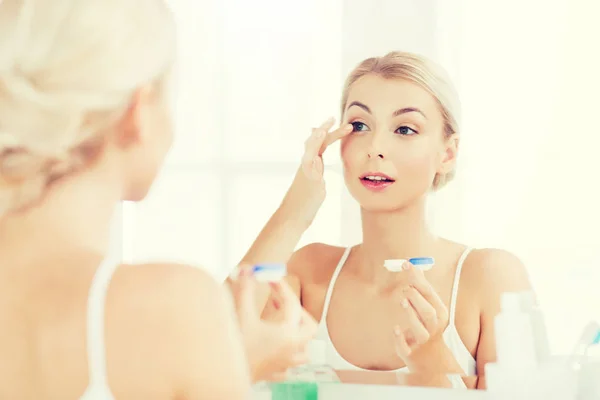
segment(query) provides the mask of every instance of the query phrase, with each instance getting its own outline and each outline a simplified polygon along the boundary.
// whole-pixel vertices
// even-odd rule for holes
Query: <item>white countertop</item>
[[[339,384],[325,384],[319,386],[319,400],[337,400],[341,399],[346,400],[397,400],[402,397],[408,396],[412,400],[479,400],[488,399],[486,391],[461,389],[448,389],[398,386],[365,384]],[[271,395],[269,390],[254,391],[251,400],[271,400]]]

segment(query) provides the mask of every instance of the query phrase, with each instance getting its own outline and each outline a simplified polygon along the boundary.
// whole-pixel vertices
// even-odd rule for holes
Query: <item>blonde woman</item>
[[[107,249],[110,217],[120,200],[143,200],[154,180],[172,140],[170,116],[167,104],[168,76],[174,59],[175,33],[173,18],[162,0],[2,0],[0,10],[0,399],[246,399],[252,380],[266,378],[304,361],[302,349],[317,328],[287,285],[273,285],[282,317],[279,323],[262,322],[254,306],[254,284],[246,269],[233,286],[239,319],[235,314],[228,294],[203,271],[188,266],[159,263],[150,265],[118,266],[103,262]]]
[[[302,165],[281,205],[267,224],[245,257],[246,262],[257,260],[287,261],[293,284],[306,310],[319,322],[318,337],[325,342],[327,363],[338,369],[394,370],[483,376],[484,364],[495,359],[493,319],[499,311],[499,297],[502,292],[531,289],[524,266],[516,257],[506,251],[494,249],[475,249],[437,236],[426,224],[425,205],[430,192],[442,189],[454,176],[459,144],[459,104],[457,95],[444,71],[432,62],[414,54],[393,51],[385,56],[364,60],[349,74],[342,94],[340,127],[332,132],[333,119],[313,131],[307,142]],[[363,242],[355,246],[343,248],[320,243],[313,243],[293,252],[301,236],[311,223],[325,196],[322,154],[328,145],[340,138],[345,184],[361,208]],[[433,257],[436,265],[425,273],[406,261],[403,272],[390,272],[384,268],[384,259],[407,260],[414,257]],[[479,379],[478,387],[485,387],[485,379]]]

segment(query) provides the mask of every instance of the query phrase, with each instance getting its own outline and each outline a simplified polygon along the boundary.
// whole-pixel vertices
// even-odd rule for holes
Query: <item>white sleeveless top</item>
[[[80,398],[80,400],[114,400],[114,397],[108,385],[106,369],[106,358],[104,338],[104,324],[105,312],[104,312],[107,290],[113,274],[119,264],[117,263],[104,261],[97,270],[93,278],[88,299],[87,320],[87,342],[88,364],[89,383],[85,392]]]
[[[458,262],[454,279],[449,310],[449,323],[443,334],[443,338],[446,344],[467,376],[472,376],[476,374],[476,362],[462,341],[459,335],[455,325],[456,302],[460,277],[463,264],[471,250],[468,247],[462,254]],[[339,354],[333,343],[328,331],[327,322],[327,317],[332,294],[337,279],[351,251],[351,247],[348,247],[341,258],[332,276],[327,290],[322,314],[315,339],[325,343],[325,363],[334,369],[343,370],[355,370],[368,371],[350,363]],[[461,378],[450,377],[454,387],[465,387],[464,383]],[[408,368],[404,367],[391,372],[408,372]]]

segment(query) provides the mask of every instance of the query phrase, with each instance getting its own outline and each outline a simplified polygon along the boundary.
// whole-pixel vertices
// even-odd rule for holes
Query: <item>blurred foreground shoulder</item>
[[[189,399],[207,399],[212,398],[243,399],[247,398],[250,381],[247,363],[229,292],[215,281],[208,273],[200,268],[177,264],[147,264],[124,268],[120,286],[130,294],[130,303],[136,304],[137,312],[129,314],[131,318],[138,318],[146,327],[146,336],[152,337],[146,344],[150,354],[157,356],[172,380],[176,398]]]

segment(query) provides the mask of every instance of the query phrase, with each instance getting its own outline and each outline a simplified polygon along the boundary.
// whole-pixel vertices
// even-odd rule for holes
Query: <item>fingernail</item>
[[[346,130],[344,131],[350,131],[354,128],[352,124],[348,124],[344,129]]]
[[[409,262],[405,262],[402,267],[405,270],[409,270],[411,268],[411,264]]]
[[[325,131],[322,129],[318,129],[315,135],[318,138],[323,138],[321,137],[325,136]]]
[[[401,302],[401,306],[406,309],[407,307],[408,309],[409,303],[408,299],[404,298]]]
[[[399,325],[396,325],[394,328],[394,332],[396,336],[401,336],[401,330]]]

